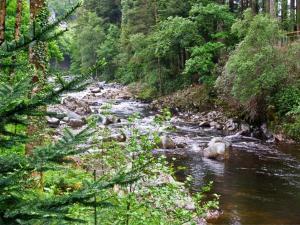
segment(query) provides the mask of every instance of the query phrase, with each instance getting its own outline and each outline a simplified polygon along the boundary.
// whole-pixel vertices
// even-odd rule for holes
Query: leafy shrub
[[[287,113],[291,111],[299,104],[300,98],[300,91],[299,87],[294,86],[290,86],[290,87],[285,88],[279,92],[275,95],[274,100],[277,111],[280,116],[284,116]]]
[[[300,141],[300,117],[299,115],[295,117],[294,122],[285,124],[284,126],[284,130],[287,135],[295,140]]]

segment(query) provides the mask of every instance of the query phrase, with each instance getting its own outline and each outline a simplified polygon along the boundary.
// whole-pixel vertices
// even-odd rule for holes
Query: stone
[[[265,137],[265,139],[270,140],[268,139],[273,139],[273,135],[267,128],[267,124],[265,123],[260,126],[262,127],[260,127],[262,132]]]
[[[47,115],[46,119],[48,124],[51,128],[57,128],[60,124],[60,120],[56,118],[52,117],[48,117]]]
[[[71,111],[72,111],[82,116],[87,115],[91,113],[93,113],[92,112],[88,104],[88,103],[81,99],[73,98],[75,97],[67,96],[63,101],[64,106]]]
[[[82,120],[75,119],[71,119],[68,121],[68,125],[75,129],[78,128],[79,128],[85,125],[86,123]]]
[[[106,126],[111,125],[109,124],[113,124],[113,121],[108,117],[103,117],[102,120],[102,124]]]
[[[111,115],[104,117],[100,117],[100,121],[101,121],[103,125],[107,126],[113,124],[122,122],[121,121],[121,119],[115,116]]]
[[[94,88],[93,87],[90,91],[93,93],[100,93],[102,89],[101,89],[98,87]]]
[[[210,127],[210,123],[208,121],[204,121],[200,123],[199,126],[202,127]]]
[[[165,135],[161,137],[160,140],[159,147],[165,149],[175,149],[176,147],[176,145],[172,139],[166,135]]]
[[[243,123],[242,123],[240,127],[241,131],[240,130],[240,134],[246,136],[250,136],[251,134],[251,128],[249,124]]]
[[[62,120],[63,122],[68,123],[70,119],[69,117],[64,117]]]
[[[215,137],[208,143],[208,147],[203,150],[203,156],[206,158],[219,160],[223,160],[227,157],[226,153],[232,145],[232,143],[225,139],[221,137]]]
[[[229,131],[233,131],[237,129],[238,127],[238,126],[234,121],[233,119],[229,119],[226,123],[225,125],[227,130]]]
[[[212,127],[218,130],[222,130],[223,128],[223,126],[217,122],[213,122],[215,121],[211,122],[210,123],[210,127]]]
[[[126,142],[127,138],[125,134],[123,133],[121,134],[116,134],[109,136],[111,137],[105,138],[104,137],[103,141],[111,141],[122,142]]]
[[[218,210],[209,210],[206,214],[205,218],[207,222],[213,221],[218,219],[222,214],[222,211]]]

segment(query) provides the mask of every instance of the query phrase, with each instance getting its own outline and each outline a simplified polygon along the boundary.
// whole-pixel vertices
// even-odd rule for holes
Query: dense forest
[[[203,101],[203,107],[210,104],[234,109],[234,113],[238,112],[238,116],[252,123],[260,124],[267,121],[270,127],[278,132],[282,131],[293,138],[298,138],[300,121],[298,116],[299,106],[299,44],[296,40],[299,36],[299,2],[291,1],[242,1],[238,2],[192,1],[137,1],[87,1],[80,10],[73,30],[71,47],[72,71],[76,73],[84,71],[99,61],[103,60],[105,64],[95,75],[101,79],[118,81],[127,84],[135,83],[140,92],[139,97],[146,100],[169,94],[187,87],[192,84],[202,84],[200,97]]]
[[[296,143],[300,141],[300,0],[294,0],[112,0],[0,0],[0,224],[10,225],[19,224],[196,224],[216,223],[235,224],[224,220],[216,222],[222,214],[222,199],[214,187],[212,175],[200,182],[180,164],[186,157],[186,152],[220,163],[227,163],[238,136],[240,143],[260,143],[254,146],[283,143]],[[208,138],[196,145],[195,141],[204,136]],[[201,133],[193,132],[196,123]],[[192,137],[194,142],[190,144],[186,139]],[[172,153],[179,151],[179,158]],[[298,219],[289,222],[297,224]]]

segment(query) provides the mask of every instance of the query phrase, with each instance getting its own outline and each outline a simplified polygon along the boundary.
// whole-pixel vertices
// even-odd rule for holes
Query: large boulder
[[[221,137],[215,137],[208,143],[208,147],[203,150],[203,156],[206,158],[218,160],[224,160],[227,156],[228,153],[226,152],[229,150],[232,145],[233,144],[229,141]]]

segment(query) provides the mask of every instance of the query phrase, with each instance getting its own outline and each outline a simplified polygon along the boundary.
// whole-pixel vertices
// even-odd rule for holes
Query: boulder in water
[[[226,153],[232,145],[232,143],[225,139],[221,137],[215,137],[208,143],[208,147],[203,150],[203,156],[206,158],[220,160],[224,160],[226,157]]]
[[[176,147],[176,145],[172,139],[166,135],[165,135],[161,137],[160,140],[159,147],[165,149],[175,149]]]

